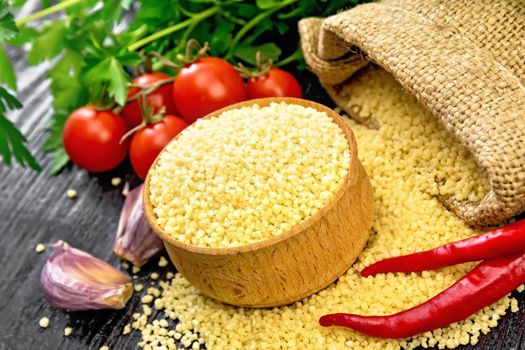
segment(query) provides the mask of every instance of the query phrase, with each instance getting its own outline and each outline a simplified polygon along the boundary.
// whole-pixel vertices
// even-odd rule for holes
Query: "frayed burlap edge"
[[[466,39],[459,31],[450,26],[438,25],[418,14],[407,10],[378,3],[362,5],[323,20],[316,18],[303,19],[299,24],[302,46],[306,62],[338,105],[352,116],[356,117],[355,109],[340,85],[372,61],[391,73],[398,81],[441,121],[446,128],[465,146],[471,151],[479,166],[487,170],[491,188],[485,198],[478,204],[461,202],[453,198],[443,198],[444,202],[470,225],[493,225],[525,211],[525,88],[516,76],[487,52]],[[373,126],[378,123],[356,115]]]

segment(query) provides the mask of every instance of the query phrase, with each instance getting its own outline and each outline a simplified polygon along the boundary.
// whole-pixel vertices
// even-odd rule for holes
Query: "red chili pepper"
[[[321,326],[338,326],[347,327],[371,336],[385,338],[404,338],[442,327],[458,321],[463,320],[486,306],[494,303],[518,287],[525,282],[525,252],[509,255],[484,261],[477,266],[460,280],[446,290],[424,303],[410,309],[388,316],[363,316],[352,314],[332,314],[322,316],[319,321]]]
[[[365,277],[379,273],[394,272],[416,272],[434,269],[466,262],[483,260],[492,258],[525,250],[525,218],[507,226],[480,235],[444,245],[433,249],[402,256],[384,259],[365,268],[360,274]]]

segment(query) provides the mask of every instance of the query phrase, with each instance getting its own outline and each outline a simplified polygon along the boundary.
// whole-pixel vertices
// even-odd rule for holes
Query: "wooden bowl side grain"
[[[150,174],[146,179],[143,199],[146,216],[155,233],[163,240],[170,257],[179,272],[206,295],[229,304],[248,307],[271,307],[288,304],[313,294],[333,282],[351,266],[366,244],[371,226],[373,211],[373,201],[371,184],[365,171],[357,157],[357,147],[353,133],[337,113],[325,106],[306,100],[291,98],[268,98],[242,102],[219,110],[205,117],[210,118],[220,115],[224,111],[252,105],[266,106],[273,102],[283,102],[311,107],[327,113],[342,129],[349,143],[351,154],[349,172],[342,185],[330,202],[310,218],[298,224],[283,234],[258,242],[234,248],[213,248],[192,246],[181,242],[168,235],[158,226],[149,196]],[[157,159],[151,167],[156,167]]]

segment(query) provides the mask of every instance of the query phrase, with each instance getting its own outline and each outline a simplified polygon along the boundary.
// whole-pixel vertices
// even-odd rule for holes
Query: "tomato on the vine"
[[[161,120],[153,124],[150,124],[139,130],[133,135],[130,147],[130,158],[133,169],[141,179],[145,179],[149,169],[160,152],[171,140],[189,125],[186,121],[181,118],[171,115],[167,115]]]
[[[175,106],[173,102],[173,85],[169,83],[158,88],[154,91],[148,94],[147,99],[147,103],[153,110],[154,115],[159,112],[163,105],[165,108],[165,113],[170,114],[175,114],[176,112]],[[142,102],[140,98],[127,104],[122,111],[122,115],[126,120],[130,128],[135,127],[142,123],[143,117],[141,111],[141,106]],[[132,81],[133,85],[137,85],[147,87],[159,81],[165,80],[171,77],[163,73],[155,72],[151,73],[145,73],[137,77]],[[128,89],[128,99],[140,92],[139,88],[134,87]]]
[[[177,109],[180,115],[189,122],[192,123],[199,118],[225,106],[246,100],[246,91],[243,79],[230,63],[224,60],[216,57],[204,57],[197,60],[181,69],[177,75],[173,87],[173,98]]]
[[[120,140],[125,135],[128,130],[127,122],[121,117],[110,110],[97,110],[92,106],[86,106],[78,109],[69,116],[64,126],[62,137],[65,150],[73,162],[81,167],[93,172],[103,172],[113,169],[123,161],[127,154],[129,141],[125,140],[121,145]]]
[[[295,77],[290,73],[279,68],[270,68],[267,74],[257,77],[250,78],[247,84],[247,91],[249,99],[269,97],[293,97],[302,98],[302,93],[300,85]]]

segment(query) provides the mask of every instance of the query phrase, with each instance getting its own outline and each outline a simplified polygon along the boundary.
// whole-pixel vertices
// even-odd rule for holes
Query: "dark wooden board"
[[[9,115],[29,138],[29,146],[45,169],[39,173],[17,166],[7,167],[0,160],[0,350],[24,349],[96,349],[105,344],[112,349],[135,349],[140,338],[138,331],[126,336],[121,335],[123,326],[129,322],[132,313],[140,308],[140,293],[135,293],[129,304],[123,311],[66,312],[52,308],[42,297],[39,290],[39,274],[47,254],[35,254],[36,243],[53,243],[62,238],[71,244],[119,267],[118,261],[112,253],[111,248],[123,199],[121,195],[122,185],[114,188],[110,183],[112,177],[119,176],[135,185],[140,182],[133,176],[128,161],[112,172],[100,175],[90,174],[74,166],[70,166],[57,176],[49,176],[49,156],[39,151],[46,135],[45,128],[52,115],[51,98],[49,92],[49,83],[45,78],[45,66],[36,68],[26,66],[24,53],[10,48],[9,55],[14,61],[19,78],[20,98],[24,105],[23,109]],[[522,295],[518,295],[522,309],[517,313],[504,315],[499,326],[481,339],[476,347],[463,347],[459,349],[495,350],[499,349],[514,350],[525,349],[525,314]],[[311,73],[304,71],[299,74],[307,98],[329,105],[333,104],[322,90],[316,79]],[[150,283],[147,277],[152,271],[166,272],[168,268],[160,269],[155,259],[141,270],[138,279],[142,283]],[[43,315],[49,317],[51,321],[49,328],[44,330],[39,327],[38,322]],[[78,197],[72,201],[64,195],[69,187],[78,190]],[[70,337],[63,337],[63,328],[71,325],[75,330]]]

